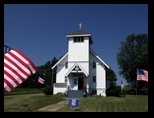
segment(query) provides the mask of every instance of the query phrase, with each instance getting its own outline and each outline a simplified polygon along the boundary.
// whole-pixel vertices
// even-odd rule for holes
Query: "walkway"
[[[54,112],[68,104],[68,99],[65,100],[55,104],[49,105],[45,107],[38,109],[38,111],[47,112]]]

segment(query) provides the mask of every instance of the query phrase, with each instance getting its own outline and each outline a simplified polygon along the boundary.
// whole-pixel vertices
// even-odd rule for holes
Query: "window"
[[[81,37],[81,42],[85,41],[84,40],[84,37]]]
[[[84,37],[74,37],[74,42],[84,42]]]
[[[76,37],[74,37],[74,42],[78,42],[76,40]]]
[[[96,76],[93,76],[92,81],[92,82],[96,82]]]
[[[65,68],[68,68],[68,62],[65,63]]]
[[[67,77],[65,77],[65,82],[67,82]]]
[[[96,62],[94,60],[93,64],[93,68],[96,68]]]

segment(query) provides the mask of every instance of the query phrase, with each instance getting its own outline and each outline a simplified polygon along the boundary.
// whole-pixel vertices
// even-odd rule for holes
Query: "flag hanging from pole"
[[[28,57],[18,50],[16,49],[14,49],[8,46],[4,45],[4,92],[9,92],[23,82],[31,75],[35,73],[38,69],[37,68],[34,64]]]
[[[38,80],[39,83],[44,84],[44,80],[45,81],[43,78],[39,77]]]
[[[147,71],[143,69],[137,69],[137,80],[139,81],[143,81],[148,82],[148,71]]]

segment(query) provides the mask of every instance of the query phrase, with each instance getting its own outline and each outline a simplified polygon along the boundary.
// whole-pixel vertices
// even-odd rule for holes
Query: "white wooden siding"
[[[66,91],[67,85],[68,84],[62,85],[58,84],[60,85],[54,84],[53,88],[54,90],[53,89],[53,94],[56,94],[60,92],[63,93]]]
[[[73,38],[70,38],[69,41],[68,47],[69,45],[68,50],[69,54],[68,59],[68,61],[89,61],[89,41],[88,37],[85,37],[84,40],[84,42],[73,42]]]
[[[57,66],[57,72],[56,79],[56,83],[60,83],[65,82],[65,74],[67,73],[68,69],[69,68],[65,68],[65,65],[68,59],[68,56],[62,60],[61,63],[60,62]]]
[[[91,52],[90,55],[90,67],[89,65],[90,70],[89,83],[90,81],[89,86],[89,88],[96,89],[97,91],[97,95],[101,95],[100,94],[104,96],[106,96],[105,89],[106,91],[106,75],[105,66],[103,65],[102,64],[95,56],[95,54],[94,56]],[[93,68],[93,64],[94,60],[96,63],[96,68]],[[96,76],[96,82],[93,82],[93,76]]]

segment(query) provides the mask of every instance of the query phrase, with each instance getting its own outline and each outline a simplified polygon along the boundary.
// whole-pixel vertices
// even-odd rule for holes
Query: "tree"
[[[119,67],[119,73],[127,82],[128,83],[134,88],[136,88],[137,74],[137,68],[139,69],[143,69],[148,70],[148,34],[144,33],[141,33],[141,34],[134,35],[136,34],[131,34],[126,37],[126,41],[125,42],[121,42],[121,48],[120,48],[118,53],[117,54],[117,60]]]
[[[53,87],[53,83],[57,82],[56,81],[56,71],[57,67],[55,67],[52,71],[52,85]],[[54,57],[51,62],[52,66],[51,64],[52,68],[58,61],[59,60],[55,58],[57,57]]]
[[[42,77],[45,81],[45,85],[48,86],[52,86],[53,81],[54,77],[53,79],[53,73],[52,69],[51,69],[54,64],[58,61],[55,56],[51,61],[47,61],[44,65],[42,65],[39,67],[37,68],[39,68],[37,73],[35,73]]]
[[[38,70],[37,72],[29,77],[28,78],[25,82],[22,83],[19,87],[25,88],[26,87],[39,87],[50,86],[54,86],[52,85],[54,81],[55,83],[55,77],[52,75],[54,75],[52,69],[51,69],[54,64],[58,61],[55,56],[51,61],[47,61],[44,65],[37,66]],[[45,84],[39,84],[38,82],[38,78],[39,76],[43,78],[45,80]]]
[[[107,75],[107,80],[111,81],[110,82],[110,86],[116,86],[117,77],[116,76],[113,70],[111,69],[107,69],[106,73]]]

